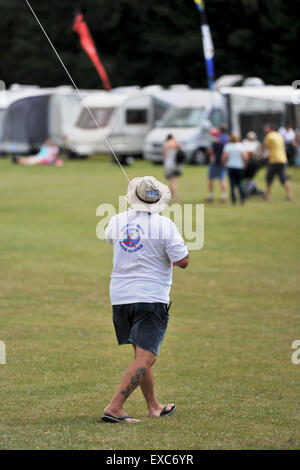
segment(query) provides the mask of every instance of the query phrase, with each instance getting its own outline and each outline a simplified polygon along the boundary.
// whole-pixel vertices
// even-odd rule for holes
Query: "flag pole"
[[[203,47],[206,69],[207,78],[208,84],[208,88],[211,93],[210,93],[212,105],[213,106],[214,77],[214,48],[212,40],[209,26],[207,22],[207,18],[205,8],[204,0],[194,0],[197,9],[199,14],[200,20]]]

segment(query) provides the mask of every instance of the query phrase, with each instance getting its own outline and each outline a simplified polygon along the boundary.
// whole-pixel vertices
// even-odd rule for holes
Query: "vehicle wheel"
[[[78,158],[78,155],[74,152],[69,150],[66,150],[65,149],[64,154],[66,157],[66,158],[70,159],[74,159]]]
[[[196,165],[204,165],[208,163],[208,155],[206,149],[197,149],[193,154],[192,158],[190,163]]]
[[[129,166],[133,164],[134,163],[134,159],[133,156],[127,155],[119,155],[117,156],[119,161],[122,166]],[[114,157],[113,155],[112,158],[112,163],[114,164],[118,164],[118,163]]]

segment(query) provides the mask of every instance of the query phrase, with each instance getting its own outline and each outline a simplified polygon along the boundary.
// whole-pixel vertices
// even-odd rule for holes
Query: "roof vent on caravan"
[[[170,85],[169,88],[170,90],[177,91],[186,91],[191,89],[191,87],[189,85],[185,84],[173,84],[175,85]]]
[[[144,87],[143,86],[143,91],[150,93],[155,93],[164,89],[163,88],[161,85],[149,85]]]
[[[243,81],[242,85],[245,86],[264,86],[265,84],[263,80],[261,78],[257,77],[249,77]]]
[[[9,90],[13,91],[24,90],[37,89],[41,88],[37,85],[25,85],[14,83],[16,84],[12,84],[9,88]]]
[[[68,91],[73,91],[75,90],[73,86],[69,85],[58,85],[60,86],[56,86],[55,89],[55,90]]]
[[[234,86],[244,78],[244,76],[240,74],[226,74],[228,75],[223,75],[216,79],[214,83],[214,88],[217,92],[218,91],[223,87],[230,87]]]
[[[132,86],[122,86],[111,89],[111,92],[116,93],[124,93],[129,94],[136,91],[140,90],[142,88],[138,85],[134,85]]]

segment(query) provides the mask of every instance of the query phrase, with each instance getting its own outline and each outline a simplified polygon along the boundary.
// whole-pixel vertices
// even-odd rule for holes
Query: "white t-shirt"
[[[176,262],[187,256],[188,252],[183,239],[174,223],[166,217],[156,214],[152,214],[145,212],[138,212],[130,208],[128,211],[118,214],[112,217],[105,231],[106,240],[113,245],[114,250],[110,289],[110,296],[112,305],[135,303],[141,302],[150,303],[157,302],[168,303],[170,290],[172,282],[172,263]]]
[[[227,153],[228,157],[226,163],[226,167],[228,168],[243,169],[244,167],[244,163],[242,154],[245,150],[245,149],[242,143],[238,142],[236,143],[227,143],[224,147],[223,151]]]
[[[261,145],[259,141],[257,140],[252,140],[244,139],[242,143],[246,152],[251,152],[254,156],[258,156],[261,150]]]
[[[281,127],[278,131],[283,137],[285,141],[285,143],[289,144],[289,143],[293,142],[294,139],[295,141],[296,136],[295,132],[292,128],[288,129],[284,128],[286,127]]]

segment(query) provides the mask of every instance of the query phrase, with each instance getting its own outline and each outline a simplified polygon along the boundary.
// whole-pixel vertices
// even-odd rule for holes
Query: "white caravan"
[[[171,106],[170,96],[164,98],[164,92],[159,89],[140,89],[136,86],[109,92],[103,91],[90,94],[82,100],[80,113],[76,123],[66,135],[66,146],[72,156],[88,156],[94,153],[111,153],[105,139],[108,139],[111,146],[116,153],[122,157],[127,156],[142,156],[144,141],[146,136],[156,123]]]
[[[222,96],[219,92],[211,92],[207,90],[197,89],[190,90],[173,92],[169,91],[173,96],[173,102],[174,106],[165,114],[163,118],[153,130],[148,135],[145,141],[144,150],[144,157],[153,162],[162,162],[162,148],[168,134],[172,134],[179,142],[187,157],[187,162],[200,163],[205,163],[207,160],[207,149],[210,144],[210,128],[219,126],[226,121],[226,111],[225,102]]]
[[[74,123],[80,108],[80,98],[77,92],[71,87],[66,86],[42,89],[37,86],[28,86],[14,85],[8,90],[0,92],[0,152],[3,154],[25,154],[37,152],[46,138],[51,138],[60,148],[64,148],[64,136],[68,130]],[[81,95],[87,93],[82,90]]]
[[[72,86],[61,86],[53,88],[49,99],[48,118],[48,128],[49,136],[63,151],[65,147],[65,139],[68,132],[75,123],[79,114],[81,103],[81,97],[87,94],[85,90],[80,90],[80,96],[78,93]]]

